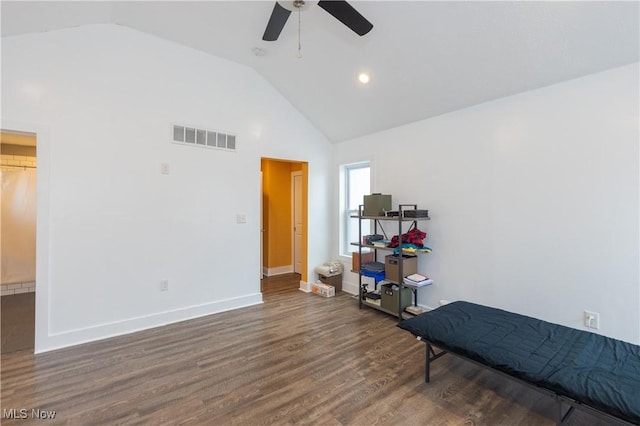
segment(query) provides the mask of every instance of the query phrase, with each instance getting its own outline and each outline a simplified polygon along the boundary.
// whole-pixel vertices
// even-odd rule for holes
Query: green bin
[[[395,284],[388,283],[390,284],[383,284],[381,287],[381,307],[386,310],[394,313],[398,315],[398,296],[400,292],[399,290],[395,290],[391,287]],[[412,292],[410,288],[403,287],[402,290],[401,302],[402,304],[401,309],[403,310],[407,307],[411,305],[412,297]]]
[[[384,216],[386,211],[391,211],[391,195],[375,194],[369,195],[364,195],[364,203],[363,216]]]

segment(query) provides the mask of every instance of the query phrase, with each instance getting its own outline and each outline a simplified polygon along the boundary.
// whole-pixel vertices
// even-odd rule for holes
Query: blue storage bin
[[[361,272],[363,276],[374,278],[375,281],[378,282],[385,279],[385,272],[384,270],[380,271],[372,271],[364,269],[362,269]]]

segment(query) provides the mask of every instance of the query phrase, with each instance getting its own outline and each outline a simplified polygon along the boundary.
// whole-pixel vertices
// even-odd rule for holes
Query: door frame
[[[36,270],[35,303],[34,353],[38,354],[51,345],[49,341],[49,314],[50,260],[50,174],[51,162],[48,127],[43,124],[6,120],[2,117],[0,127],[3,131],[33,133],[36,138],[37,163],[36,174],[37,183],[36,188]]]
[[[303,216],[302,201],[303,203],[302,196],[303,175],[302,171],[291,171],[291,222],[292,226],[291,241],[291,246],[292,248],[291,253],[293,272],[302,274],[302,267],[303,263],[302,258],[302,236],[301,239],[300,248],[296,243],[296,224],[295,220],[296,216],[296,206],[300,209],[299,213],[301,217]],[[299,206],[296,205],[295,180],[299,176],[301,188],[300,186],[301,197]],[[296,250],[300,250],[299,257],[300,255],[300,270],[296,270]],[[303,228],[301,232],[303,235],[305,231],[304,226],[304,218],[301,219],[302,225]]]
[[[302,177],[302,188],[301,207],[303,226],[301,250],[301,275],[300,280],[301,290],[308,279],[309,272],[308,269],[308,222],[308,171],[309,163],[303,160],[299,160],[270,157],[260,157],[260,169],[263,173],[263,188],[260,192],[261,201],[264,200],[262,207],[262,214],[267,217],[269,216],[269,201],[263,198],[265,196],[264,187],[269,187],[269,176],[262,167],[270,161],[289,164],[299,166],[299,169],[292,168],[289,173],[296,171],[301,173]],[[269,255],[269,244],[261,244],[264,249],[261,257],[265,263],[265,268],[268,270],[266,259]],[[264,239],[269,240],[269,236],[268,221],[263,221]],[[293,254],[292,254],[288,271],[289,272],[293,271]],[[291,196],[289,196],[288,204],[291,204]],[[291,205],[287,207],[291,210]]]

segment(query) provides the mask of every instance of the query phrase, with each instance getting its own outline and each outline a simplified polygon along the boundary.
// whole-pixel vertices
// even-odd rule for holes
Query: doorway
[[[35,134],[8,130],[0,130],[0,152],[2,176],[2,193],[0,222],[1,258],[2,268],[0,285],[1,291],[1,353],[6,353],[34,349],[35,327],[36,255],[36,173],[37,163]]]
[[[262,272],[261,289],[262,293],[271,291],[271,287],[283,290],[300,288],[300,283],[307,280],[307,207],[308,163],[281,159],[261,158],[262,187],[261,212],[262,221],[261,230],[261,254]]]

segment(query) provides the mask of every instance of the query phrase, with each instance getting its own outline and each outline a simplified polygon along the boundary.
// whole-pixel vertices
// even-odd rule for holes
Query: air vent
[[[236,136],[226,133],[204,129],[183,125],[174,124],[172,130],[172,141],[179,144],[227,150],[232,151],[236,151]]]

